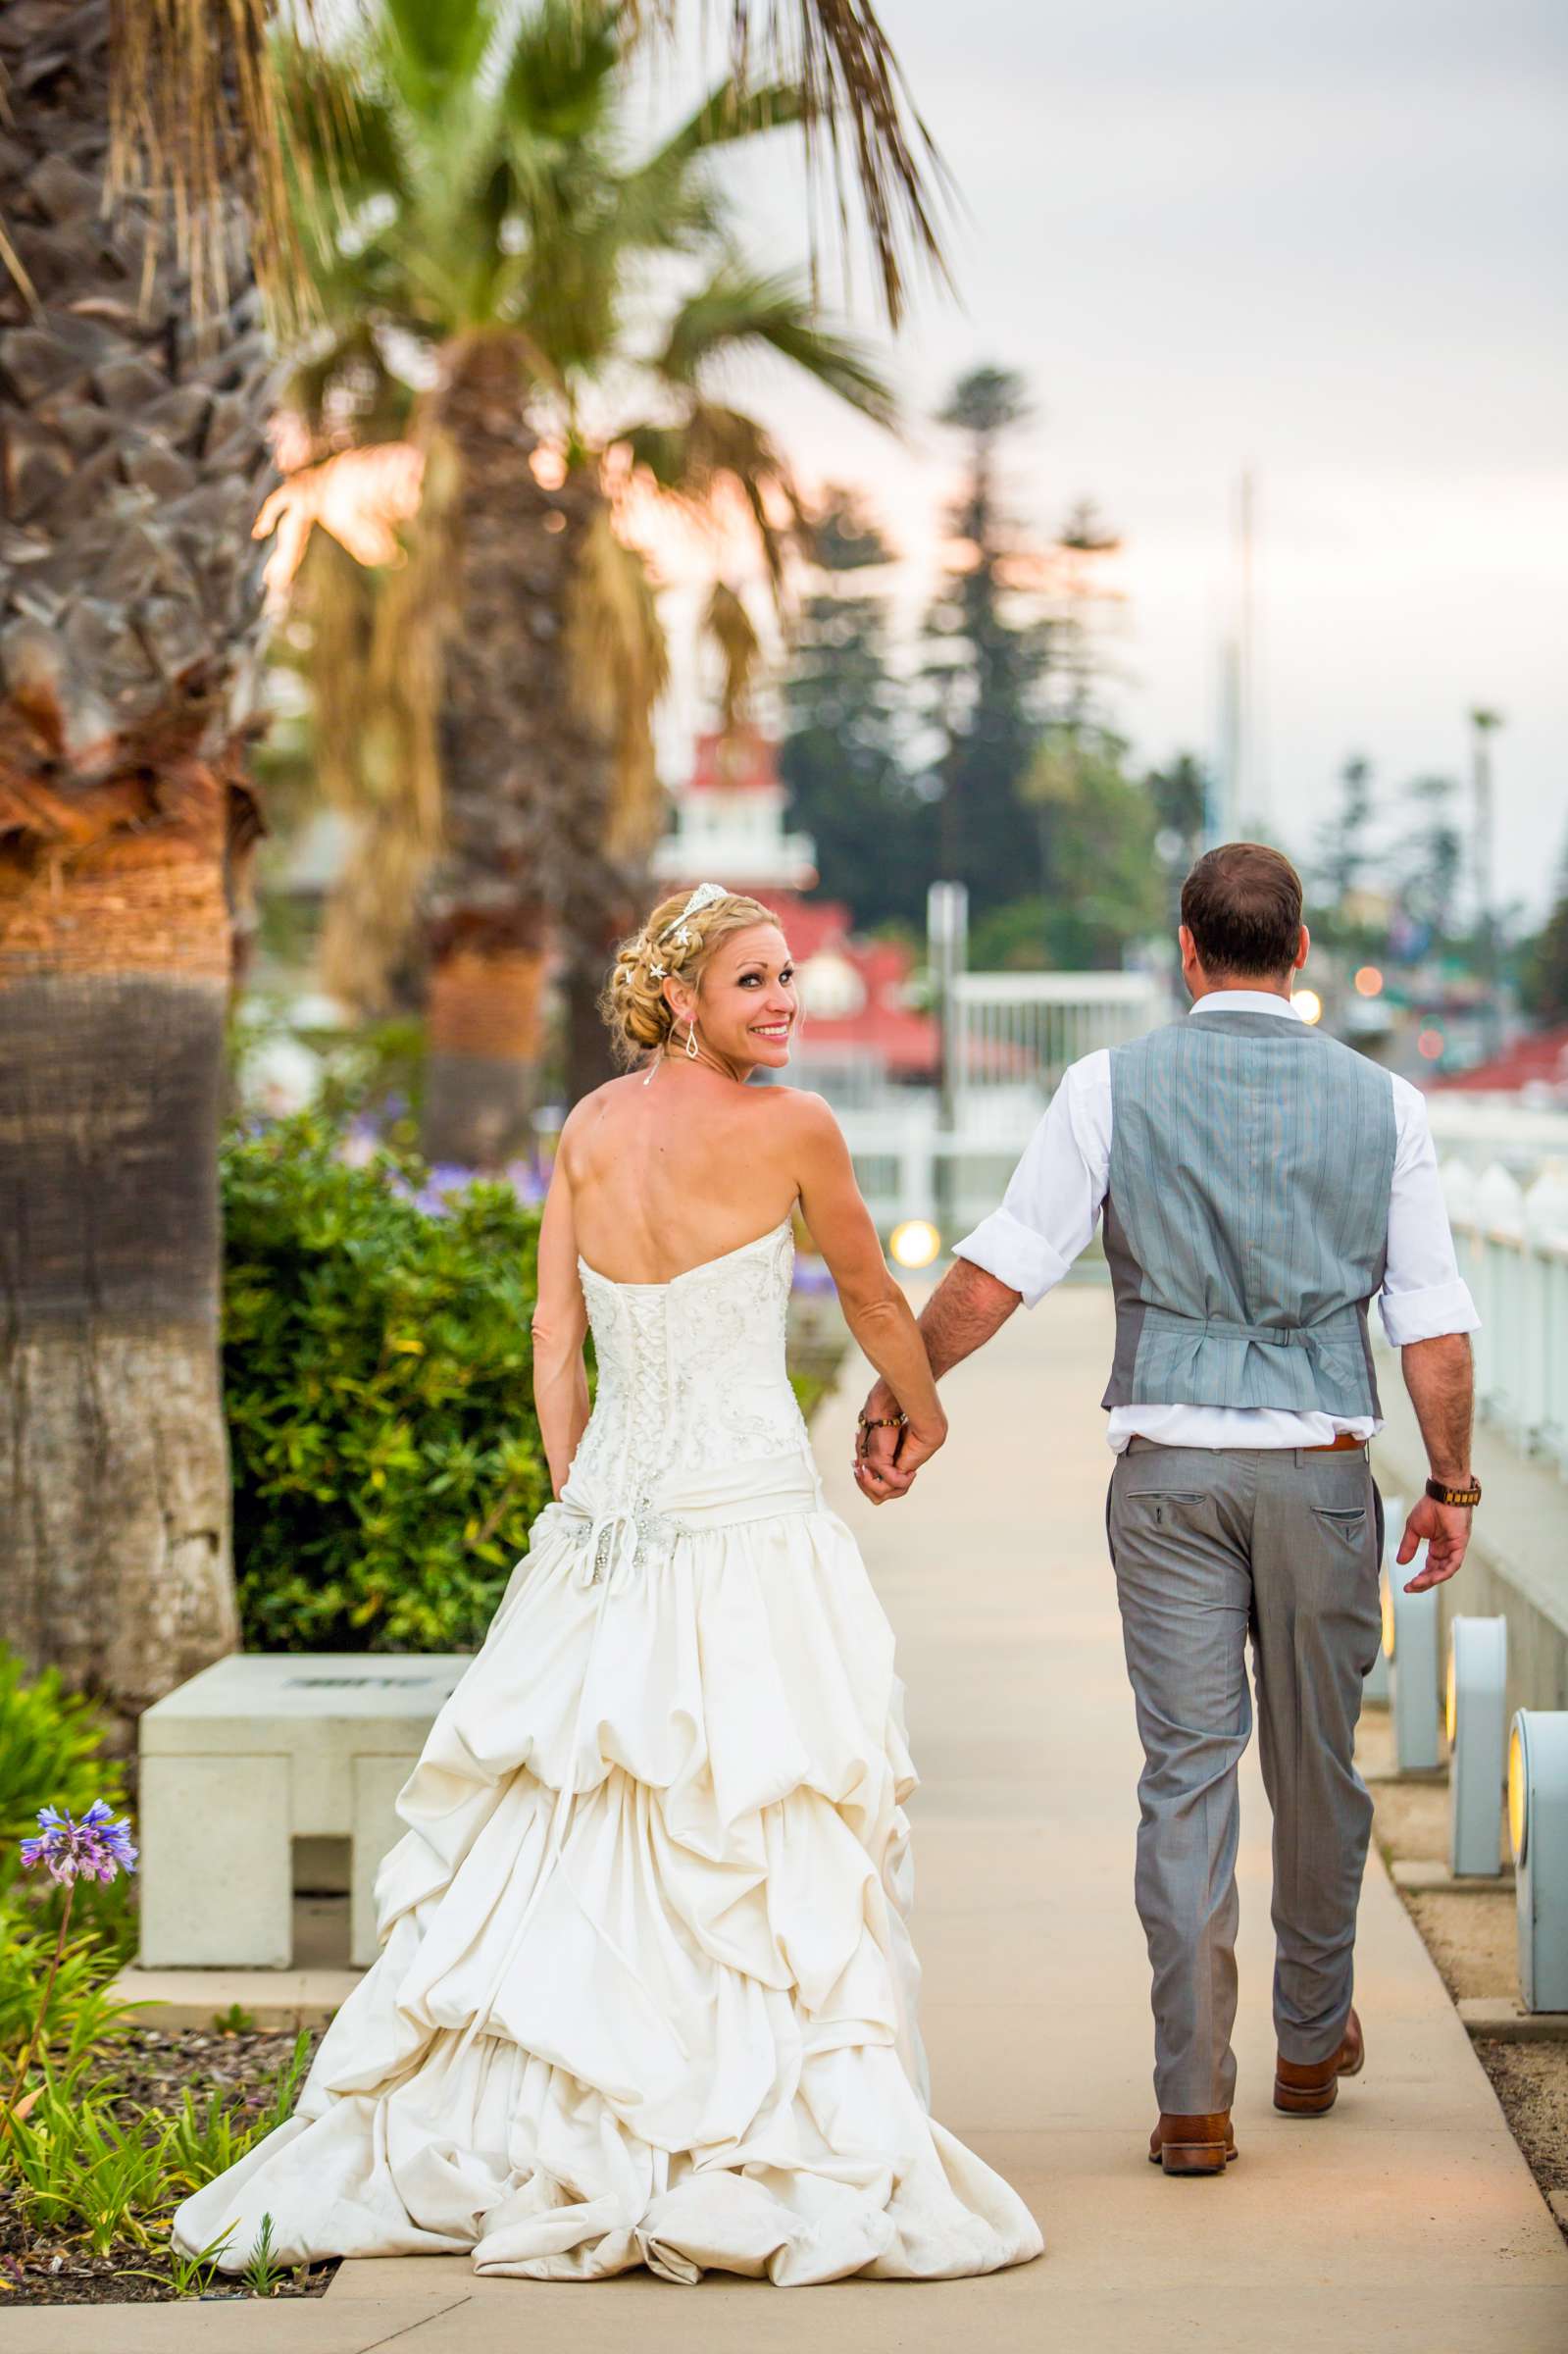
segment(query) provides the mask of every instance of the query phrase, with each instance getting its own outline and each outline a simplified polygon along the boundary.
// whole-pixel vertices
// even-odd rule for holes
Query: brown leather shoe
[[[1316,2116],[1326,2114],[1336,2102],[1340,2077],[1356,2075],[1364,2064],[1364,2036],[1353,2006],[1348,2015],[1344,2035],[1337,2051],[1326,2060],[1310,2065],[1294,2064],[1277,2056],[1274,2104],[1278,2111],[1291,2116]]]
[[[1150,2138],[1149,2163],[1161,2165],[1166,2175],[1210,2175],[1223,2173],[1225,2166],[1239,2156],[1229,2111],[1198,2116],[1162,2113]]]

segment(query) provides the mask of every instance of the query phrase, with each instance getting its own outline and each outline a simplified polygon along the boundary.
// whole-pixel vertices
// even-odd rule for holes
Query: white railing
[[[1441,1158],[1466,1163],[1477,1177],[1496,1162],[1526,1186],[1553,1158],[1568,1166],[1568,1111],[1501,1099],[1440,1090],[1427,1097],[1428,1117]]]
[[[923,1217],[939,1223],[944,1244],[951,1243],[998,1205],[1028,1135],[1040,1114],[1037,1103],[1020,1133],[988,1135],[972,1130],[945,1135],[936,1126],[935,1104],[922,1104],[912,1112],[843,1112],[839,1121],[849,1146],[857,1182],[879,1227],[885,1231],[904,1218]]]
[[[1527,1452],[1544,1456],[1568,1476],[1568,1174],[1560,1164],[1543,1168],[1526,1190],[1499,1160],[1479,1174],[1463,1160],[1444,1158],[1442,1174],[1461,1270],[1472,1292],[1482,1322],[1475,1339],[1478,1407]]]
[[[957,975],[953,985],[954,1043],[960,1130],[968,1114],[985,1115],[987,1135],[1001,1132],[1009,1103],[1031,1127],[1069,1064],[1092,1051],[1124,1043],[1153,1028],[1169,1010],[1165,987],[1152,976],[1134,973],[1005,974],[979,972]]]
[[[956,977],[953,1003],[956,1078],[953,1128],[943,1130],[935,1090],[885,1089],[874,1095],[854,1085],[854,1073],[812,1068],[810,1078],[834,1103],[850,1148],[860,1187],[882,1228],[913,1216],[936,1219],[949,1244],[998,1205],[1013,1168],[1069,1062],[1140,1035],[1165,1017],[1169,1005],[1161,983],[1145,975],[1110,973],[1008,974],[977,972]]]

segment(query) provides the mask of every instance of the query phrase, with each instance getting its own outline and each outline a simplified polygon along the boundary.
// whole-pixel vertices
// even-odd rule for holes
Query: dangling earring
[[[698,1049],[693,1017],[688,1024],[688,1033],[684,1050],[686,1058],[694,1060],[698,1058]]]

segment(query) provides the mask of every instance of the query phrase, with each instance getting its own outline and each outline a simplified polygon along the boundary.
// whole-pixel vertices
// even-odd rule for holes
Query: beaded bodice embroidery
[[[596,1403],[573,1466],[572,1480],[635,1515],[639,1538],[658,1532],[650,1498],[659,1487],[678,1483],[681,1476],[799,1453],[807,1448],[806,1430],[785,1368],[785,1325],[793,1262],[792,1228],[787,1219],[770,1233],[663,1284],[620,1284],[578,1260],[599,1368]]]

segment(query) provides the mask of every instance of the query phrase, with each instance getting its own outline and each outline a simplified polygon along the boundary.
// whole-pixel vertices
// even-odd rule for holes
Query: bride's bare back
[[[561,1148],[572,1196],[576,1247],[589,1266],[614,1280],[630,1284],[666,1282],[773,1229],[794,1210],[801,1191],[795,1152],[801,1126],[794,1090],[737,1084],[703,1067],[672,1058],[655,1067],[650,1083],[640,1072],[602,1087],[578,1107]]]

